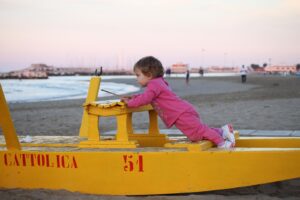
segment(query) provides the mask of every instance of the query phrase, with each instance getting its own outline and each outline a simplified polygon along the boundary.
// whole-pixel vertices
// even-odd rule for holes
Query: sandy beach
[[[246,83],[242,84],[239,76],[233,77],[206,77],[192,78],[187,86],[183,78],[166,78],[172,89],[180,96],[194,105],[197,109],[201,116],[203,121],[211,126],[219,127],[229,122],[233,124],[235,129],[274,130],[300,130],[300,77],[268,76],[254,76],[249,76]],[[172,199],[183,199],[187,200],[202,199],[300,199],[300,179],[286,181],[263,185],[220,191],[209,192],[205,193],[135,197],[129,196],[111,196],[91,195],[62,191],[40,190],[19,190],[21,189],[8,190],[4,189],[0,190],[0,195],[1,199],[108,199],[116,200],[155,199],[167,200]],[[78,135],[81,121],[83,99],[71,100],[27,103],[17,103],[9,105],[18,135]],[[148,117],[146,113],[138,113],[133,115],[134,128],[143,129],[148,127]],[[115,130],[115,118],[106,118],[100,120],[100,131],[105,132]],[[135,79],[116,79],[108,81],[113,82],[137,85]],[[165,129],[164,124],[159,120],[160,128]],[[101,98],[100,96],[99,100],[107,100],[110,98]]]

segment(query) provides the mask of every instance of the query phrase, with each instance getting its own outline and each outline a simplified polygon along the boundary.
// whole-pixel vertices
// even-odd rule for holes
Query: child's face
[[[152,76],[148,76],[144,75],[140,69],[136,68],[135,71],[134,71],[137,77],[137,81],[142,87],[146,87],[148,83],[152,78]]]

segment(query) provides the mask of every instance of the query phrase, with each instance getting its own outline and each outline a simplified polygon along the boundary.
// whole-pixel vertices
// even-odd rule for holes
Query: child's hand
[[[121,102],[123,102],[127,104],[128,102],[132,97],[130,96],[124,96],[121,98]]]

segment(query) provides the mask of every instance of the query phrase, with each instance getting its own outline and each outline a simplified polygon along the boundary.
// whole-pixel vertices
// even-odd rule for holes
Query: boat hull
[[[300,177],[300,148],[294,148],[237,148],[227,151],[212,148],[205,151],[167,150],[162,149],[156,150],[152,148],[150,152],[144,149],[105,151],[59,151],[55,152],[51,151],[0,151],[0,188],[17,188],[34,189],[39,188],[59,190],[63,189],[85,193],[117,195],[137,195],[183,193],[207,191],[234,188],[291,179]]]

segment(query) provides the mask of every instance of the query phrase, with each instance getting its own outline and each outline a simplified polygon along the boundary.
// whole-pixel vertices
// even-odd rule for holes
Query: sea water
[[[10,79],[0,80],[7,101],[11,103],[22,102],[50,101],[57,100],[86,98],[90,79],[90,76],[58,76],[56,77],[50,77],[47,79],[21,79],[23,80]],[[140,88],[132,85],[119,83],[109,82],[101,82],[101,88],[105,88],[107,90],[121,95],[132,92],[138,91]],[[134,76],[122,76],[118,77],[112,76],[103,76],[102,80],[108,80],[114,78],[134,78]],[[99,96],[103,97],[107,96],[111,96],[110,94],[100,91],[99,92]]]
[[[91,76],[58,76],[56,77],[50,77],[47,79],[24,79],[20,80],[12,79],[8,79],[0,80],[3,89],[5,94],[6,100],[11,103],[20,102],[27,102],[48,101],[70,99],[75,99],[86,98],[88,89],[89,83]],[[114,83],[113,79],[133,79],[137,78],[133,75],[124,75],[120,76],[101,76],[102,80],[106,80],[108,82],[101,82],[101,87],[107,90],[117,94],[122,95],[129,93],[138,91],[140,88],[132,85],[119,83]],[[206,77],[227,76],[237,76],[239,73],[207,73],[203,75]],[[171,77],[176,78],[184,78],[186,74],[172,74]],[[113,96],[110,94],[106,93],[102,91],[99,91],[99,97]],[[189,77],[198,77],[201,76],[197,73],[191,73]],[[107,80],[112,80],[111,83]]]

